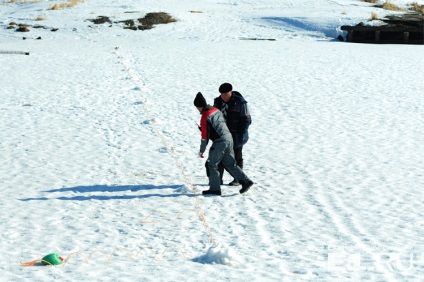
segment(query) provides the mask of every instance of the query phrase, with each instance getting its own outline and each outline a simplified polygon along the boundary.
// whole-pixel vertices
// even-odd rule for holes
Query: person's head
[[[194,100],[194,106],[200,111],[198,112],[202,112],[203,108],[207,106],[207,103],[201,92],[198,92]]]
[[[232,85],[229,83],[223,83],[219,88],[219,90],[221,98],[224,102],[228,102],[231,98],[232,94]]]

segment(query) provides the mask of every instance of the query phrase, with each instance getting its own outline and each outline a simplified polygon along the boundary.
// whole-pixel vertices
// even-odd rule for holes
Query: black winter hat
[[[207,103],[201,92],[198,92],[195,99],[194,100],[194,105],[197,107],[204,107],[208,104]]]
[[[223,83],[219,88],[219,92],[222,93],[228,93],[226,92],[232,91],[232,85],[229,83]]]

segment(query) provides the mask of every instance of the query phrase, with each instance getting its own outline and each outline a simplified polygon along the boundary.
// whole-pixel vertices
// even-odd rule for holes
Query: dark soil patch
[[[30,30],[30,26],[31,28],[40,29],[49,29],[51,28],[40,25],[35,25],[33,26],[25,24],[18,24],[14,22],[12,22],[5,28],[8,29],[15,29],[16,32],[29,32]],[[51,31],[56,31],[59,29],[55,28],[52,28]]]
[[[114,23],[124,23],[126,26],[131,27],[135,26],[135,24],[134,20],[130,19],[129,20],[119,21]]]
[[[40,28],[45,29],[49,29],[47,27],[40,25],[34,25],[33,28],[38,29],[42,29]]]
[[[160,24],[165,24],[175,22],[177,21],[168,14],[163,12],[159,12],[157,13],[149,13],[143,18],[139,18],[138,20],[144,27],[148,27],[152,28],[154,24],[155,25]]]
[[[131,19],[120,21],[113,22],[119,24],[124,24],[124,29],[139,30],[145,30],[150,29],[154,27],[154,25],[171,23],[177,21],[173,17],[168,14],[164,12],[156,12],[152,13],[148,13],[145,17],[137,19]],[[112,22],[109,18],[105,16],[100,16],[95,19],[87,19],[95,24],[112,23]]]
[[[90,21],[94,23],[95,24],[112,23],[112,21],[108,18],[110,17],[104,16],[99,16],[98,18],[94,19],[88,19],[88,21]]]
[[[18,28],[15,30],[18,32],[28,32],[30,31],[27,25],[21,24],[20,24]]]

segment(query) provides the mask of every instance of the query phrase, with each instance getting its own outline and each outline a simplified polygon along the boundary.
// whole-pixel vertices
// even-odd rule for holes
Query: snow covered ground
[[[267,281],[419,281],[424,279],[424,223],[423,198],[424,176],[424,46],[352,44],[337,41],[340,26],[369,20],[372,11],[381,16],[391,13],[359,0],[259,0],[149,1],[85,0],[74,7],[53,11],[48,9],[58,2],[0,3],[0,235],[1,281]],[[244,148],[245,172],[256,183],[248,193],[240,195],[237,188],[222,186],[223,197],[202,196],[200,191],[208,189],[203,160],[197,157],[201,137],[195,123],[201,118],[193,105],[195,94],[200,90],[211,104],[218,94],[218,86],[228,81],[247,98],[252,114],[250,140]],[[122,24],[94,24],[86,20],[108,15],[112,21],[142,18],[148,12],[167,12],[178,21],[143,31],[124,30]],[[50,253],[58,253],[66,260],[63,266],[40,266],[22,267],[21,263],[41,258]],[[47,26],[21,34],[5,28],[12,22]],[[404,8],[413,1],[393,1]],[[29,56],[7,53],[6,51],[30,52]],[[233,180],[226,174],[225,183]],[[248,38],[276,40],[244,40]]]

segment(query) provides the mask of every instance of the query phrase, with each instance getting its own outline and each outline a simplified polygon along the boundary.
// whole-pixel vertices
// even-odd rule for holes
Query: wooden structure
[[[355,26],[342,26],[341,29],[348,31],[347,38],[347,42],[364,43],[387,44],[424,44],[424,15],[413,14],[409,14],[402,16],[392,16],[383,20],[387,25],[375,26],[365,26],[363,23]]]

